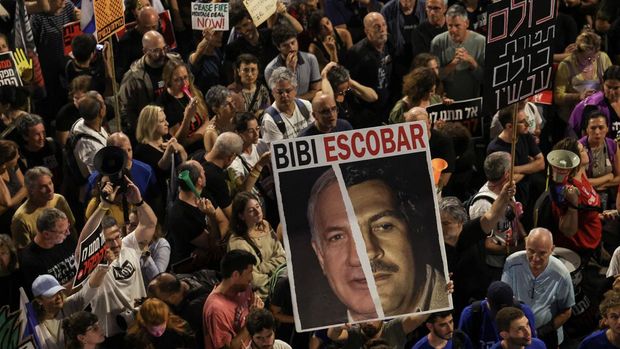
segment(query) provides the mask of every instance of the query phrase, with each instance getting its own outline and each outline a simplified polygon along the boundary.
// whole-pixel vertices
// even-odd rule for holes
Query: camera
[[[106,146],[97,152],[94,159],[94,165],[97,171],[103,176],[107,176],[114,187],[119,187],[117,194],[123,194],[127,188],[127,183],[125,179],[125,175],[129,176],[129,171],[126,170],[127,155],[126,155],[125,151],[118,147],[114,146]],[[107,193],[102,193],[103,198],[107,198]]]

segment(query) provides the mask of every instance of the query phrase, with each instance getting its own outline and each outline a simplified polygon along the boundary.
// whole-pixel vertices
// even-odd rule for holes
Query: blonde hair
[[[598,52],[601,46],[601,40],[600,36],[591,30],[583,30],[578,36],[575,41],[576,45],[576,52],[582,53],[587,51]]]
[[[146,105],[141,111],[138,120],[136,128],[136,138],[139,143],[145,144],[149,142],[157,139],[160,137],[157,133],[157,128],[159,121],[159,112],[164,110],[160,106],[152,105]]]

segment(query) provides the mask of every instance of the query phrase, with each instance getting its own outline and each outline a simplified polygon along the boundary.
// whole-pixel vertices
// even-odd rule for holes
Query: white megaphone
[[[551,177],[554,182],[559,183],[565,183],[570,175],[570,172],[580,164],[580,159],[578,155],[570,151],[566,150],[554,150],[547,154],[547,160],[550,165],[552,170]]]

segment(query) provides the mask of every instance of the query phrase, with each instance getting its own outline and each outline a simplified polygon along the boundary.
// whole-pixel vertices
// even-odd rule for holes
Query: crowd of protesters
[[[552,48],[554,75],[546,101],[531,98],[484,116],[482,137],[458,122],[432,122],[425,108],[480,97],[485,88],[485,55],[499,55],[485,50],[488,0],[294,0],[277,3],[275,14],[257,27],[242,0],[229,0],[229,30],[192,30],[191,2],[178,0],[124,0],[126,29],[100,44],[93,34],[83,33],[66,42],[62,27],[91,14],[79,0],[1,0],[0,5],[0,53],[13,51],[23,86],[0,85],[0,302],[12,312],[20,310],[20,287],[30,299],[35,316],[30,320],[39,348],[432,348],[620,348],[620,193],[620,2],[613,0],[561,0]],[[419,120],[428,124],[431,158],[443,158],[447,164],[436,184],[448,268],[453,282],[453,310],[299,333],[295,329],[286,257],[271,167],[271,141]],[[83,243],[100,230],[105,260],[79,285],[75,282]],[[574,154],[574,167],[561,181],[556,178],[546,155],[557,149]],[[37,49],[23,51],[24,41],[31,39]],[[32,37],[22,35],[25,27],[31,28]],[[512,160],[513,133],[518,135]]]

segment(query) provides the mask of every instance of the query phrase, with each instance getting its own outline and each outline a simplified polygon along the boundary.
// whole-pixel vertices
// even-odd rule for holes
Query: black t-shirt
[[[177,98],[173,96],[166,90],[164,90],[157,100],[158,105],[162,106],[168,122],[171,128],[182,123],[185,108],[190,101],[189,97],[184,94],[182,98]],[[190,125],[190,130],[192,130],[192,125]]]
[[[426,53],[430,52],[430,45],[433,38],[438,35],[446,31],[448,29],[445,25],[439,28],[432,25],[427,21],[425,21],[420,24],[413,30],[411,34],[412,36],[411,40],[413,53],[412,52],[413,57],[421,53]]]
[[[114,47],[115,48],[115,52],[114,56],[116,64],[116,79],[120,82],[125,72],[129,70],[132,63],[143,56],[142,35],[139,31],[134,28],[126,32],[126,33]]]
[[[163,66],[158,68],[154,68],[145,63],[144,68],[146,73],[148,74],[151,81],[155,99],[162,95],[165,90],[165,84],[162,78]]]
[[[70,131],[73,124],[80,118],[78,109],[73,102],[69,102],[62,107],[57,114],[56,119],[56,131],[62,132],[66,132]]]
[[[78,67],[73,60],[67,62],[65,72],[65,76],[68,87],[72,80],[81,75],[87,75],[92,77],[91,88],[103,95],[105,93],[106,85],[105,67],[101,51],[97,51],[95,59],[91,63],[89,67],[85,68]]]
[[[44,166],[52,171],[54,184],[59,188],[62,181],[62,151],[59,145],[51,138],[47,138],[44,147],[40,150],[36,152],[32,152],[23,147],[20,148],[21,157],[25,164],[26,168],[30,169],[36,166]]]
[[[299,133],[299,137],[311,136],[323,134],[317,127],[315,123],[313,123]],[[330,133],[352,130],[351,124],[347,120],[338,119],[335,128]]]
[[[214,206],[219,207],[223,209],[228,207],[232,201],[231,195],[226,181],[227,177],[227,173],[225,169],[222,169],[213,163],[203,160],[202,165],[204,169],[206,178],[206,184],[202,192],[202,197],[211,197],[213,198],[212,202]]]
[[[20,268],[23,280],[30,297],[32,296],[31,289],[33,281],[40,275],[45,274],[49,274],[55,277],[61,285],[68,283],[73,279],[76,273],[76,265],[74,257],[76,246],[76,241],[70,234],[63,242],[49,249],[45,249],[32,242],[19,252]]]
[[[177,198],[170,209],[167,214],[168,235],[166,237],[171,246],[170,265],[174,264],[185,258],[189,257],[195,248],[190,242],[207,229],[207,224],[205,220],[205,214],[200,211],[197,207],[192,206]]]
[[[414,11],[414,12],[408,15],[404,15],[405,21],[403,28],[403,33],[405,41],[406,46],[404,47],[411,47],[411,41],[412,35],[411,37],[412,32],[419,23],[419,20]],[[407,52],[412,52],[409,50],[404,50]]]
[[[557,28],[556,29],[552,47],[554,55],[555,54],[563,53],[566,48],[569,44],[574,43],[576,38],[578,34],[577,24],[574,18],[562,12],[559,12],[557,18],[556,24]]]
[[[452,173],[455,171],[455,155],[453,143],[451,138],[444,135],[440,132],[433,129],[431,131],[430,146],[431,158],[442,158],[447,162],[448,166],[443,172]]]

